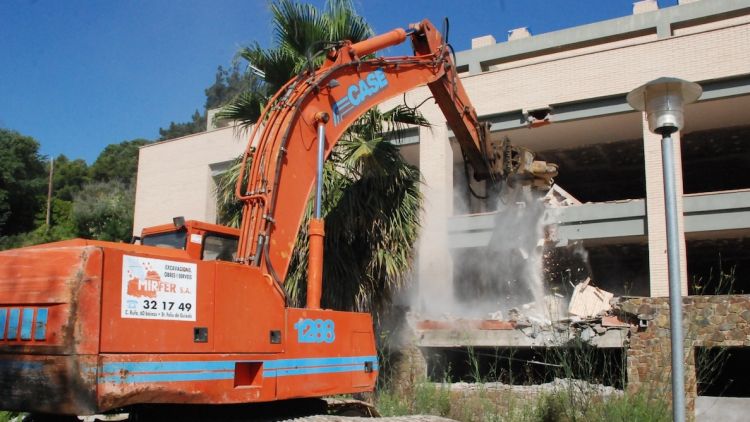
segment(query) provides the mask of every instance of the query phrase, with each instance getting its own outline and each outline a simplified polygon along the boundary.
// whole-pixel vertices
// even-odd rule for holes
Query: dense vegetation
[[[137,166],[138,147],[151,142],[143,139],[127,141],[107,146],[90,167],[83,159],[70,159],[63,154],[51,160],[40,155],[38,142],[32,138],[7,129],[0,129],[0,225],[0,250],[9,248],[77,237],[116,241],[125,241],[130,238],[132,226],[134,183]],[[50,218],[48,226],[46,220],[50,167],[52,167],[52,193],[49,204]]]
[[[128,140],[106,146],[91,165],[81,158],[72,159],[64,155],[49,158],[40,154],[40,142],[13,130],[0,128],[0,250],[29,245],[78,237],[112,241],[129,241],[132,231],[135,185],[139,148],[153,141],[143,139]],[[207,108],[219,107],[238,94],[246,85],[236,67],[228,70],[220,66],[217,70],[214,83],[205,90]],[[189,122],[172,123],[166,128],[159,129],[160,140],[182,136],[206,130],[205,114],[196,111]],[[46,225],[48,185],[52,165],[52,192],[50,204],[50,224]]]

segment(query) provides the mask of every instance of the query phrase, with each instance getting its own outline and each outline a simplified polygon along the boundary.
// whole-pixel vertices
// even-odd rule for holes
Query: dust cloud
[[[486,247],[474,248],[451,248],[452,262],[452,280],[430,280],[429,285],[421,285],[414,294],[411,307],[413,313],[424,319],[511,319],[517,311],[532,320],[545,323],[558,318],[567,304],[561,296],[548,293],[545,287],[543,267],[544,263],[545,227],[555,210],[545,206],[545,194],[522,186],[510,187],[506,185],[496,197],[498,211],[486,215],[493,220],[492,234]],[[431,277],[451,277],[450,271],[444,272],[434,271]],[[432,249],[450,246],[446,235],[444,245],[429,244]]]

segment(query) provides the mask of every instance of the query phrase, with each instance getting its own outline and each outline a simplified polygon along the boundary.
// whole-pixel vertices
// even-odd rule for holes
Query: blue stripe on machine
[[[234,378],[234,370],[230,371],[202,372],[173,373],[129,374],[125,376],[115,375],[106,376],[100,378],[100,382],[127,383],[160,382],[194,381],[211,380],[222,380]]]
[[[329,366],[338,365],[364,364],[365,361],[370,361],[377,362],[377,356],[362,356],[360,357],[350,357],[328,358],[308,358],[290,359],[270,360],[264,362],[264,369],[296,368],[301,367]]]
[[[34,333],[34,340],[46,340],[46,331],[48,315],[48,308],[41,308],[37,310],[37,314]]]
[[[123,371],[134,372],[171,372],[202,371],[233,370],[236,361],[165,361],[161,362],[115,362],[105,363],[102,367],[102,373],[110,373]],[[305,367],[362,364],[366,361],[378,362],[376,356],[364,356],[360,357],[326,358],[310,358],[288,359],[271,360],[261,361],[264,365],[264,369],[276,369]]]
[[[359,371],[363,370],[363,365],[348,365],[344,366],[311,367],[305,368],[285,369],[267,370],[263,372],[263,377],[274,377],[285,376],[304,375],[334,373]],[[377,365],[375,365],[373,370],[378,370]]]
[[[31,340],[31,336],[34,316],[34,308],[24,308],[22,312],[21,323],[21,329],[20,340]]]
[[[228,370],[234,370],[235,361],[172,361],[170,362],[119,362],[105,363],[102,367],[102,373],[111,373],[124,371],[131,372],[164,372],[205,371]]]
[[[11,308],[10,311],[7,336],[8,340],[15,340],[17,337],[18,328],[20,312],[19,308]]]
[[[12,360],[0,360],[0,368],[4,369],[21,370],[41,370],[44,364],[40,361],[34,361]]]
[[[348,372],[364,370],[364,363],[368,361],[373,362],[373,370],[378,370],[377,358],[373,356],[363,356],[361,357],[281,359],[277,360],[257,361],[181,361],[159,362],[118,362],[104,363],[99,382],[127,383],[191,381],[233,379],[234,375],[234,365],[239,362],[262,362],[264,371],[262,376],[269,377]],[[129,374],[124,377],[122,373]]]
[[[0,339],[5,339],[6,330],[7,314],[7,309],[5,308],[0,308]]]

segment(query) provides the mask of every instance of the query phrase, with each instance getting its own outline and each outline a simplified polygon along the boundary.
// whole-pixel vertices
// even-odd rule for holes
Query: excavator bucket
[[[511,186],[519,185],[528,186],[535,190],[546,192],[551,188],[558,173],[558,165],[535,159],[535,154],[529,149],[511,144],[507,137],[499,141],[491,140],[488,133],[486,137],[486,145],[485,149],[490,170],[494,180],[503,180]]]

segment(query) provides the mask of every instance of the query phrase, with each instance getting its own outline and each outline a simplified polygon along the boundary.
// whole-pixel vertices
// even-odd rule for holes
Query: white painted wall
[[[215,223],[216,213],[214,190],[215,185],[212,176],[212,170],[240,155],[245,148],[248,134],[235,127],[227,127],[148,145],[140,148],[136,191],[134,223],[134,234],[139,234],[142,228],[171,222],[173,217],[178,216]]]

